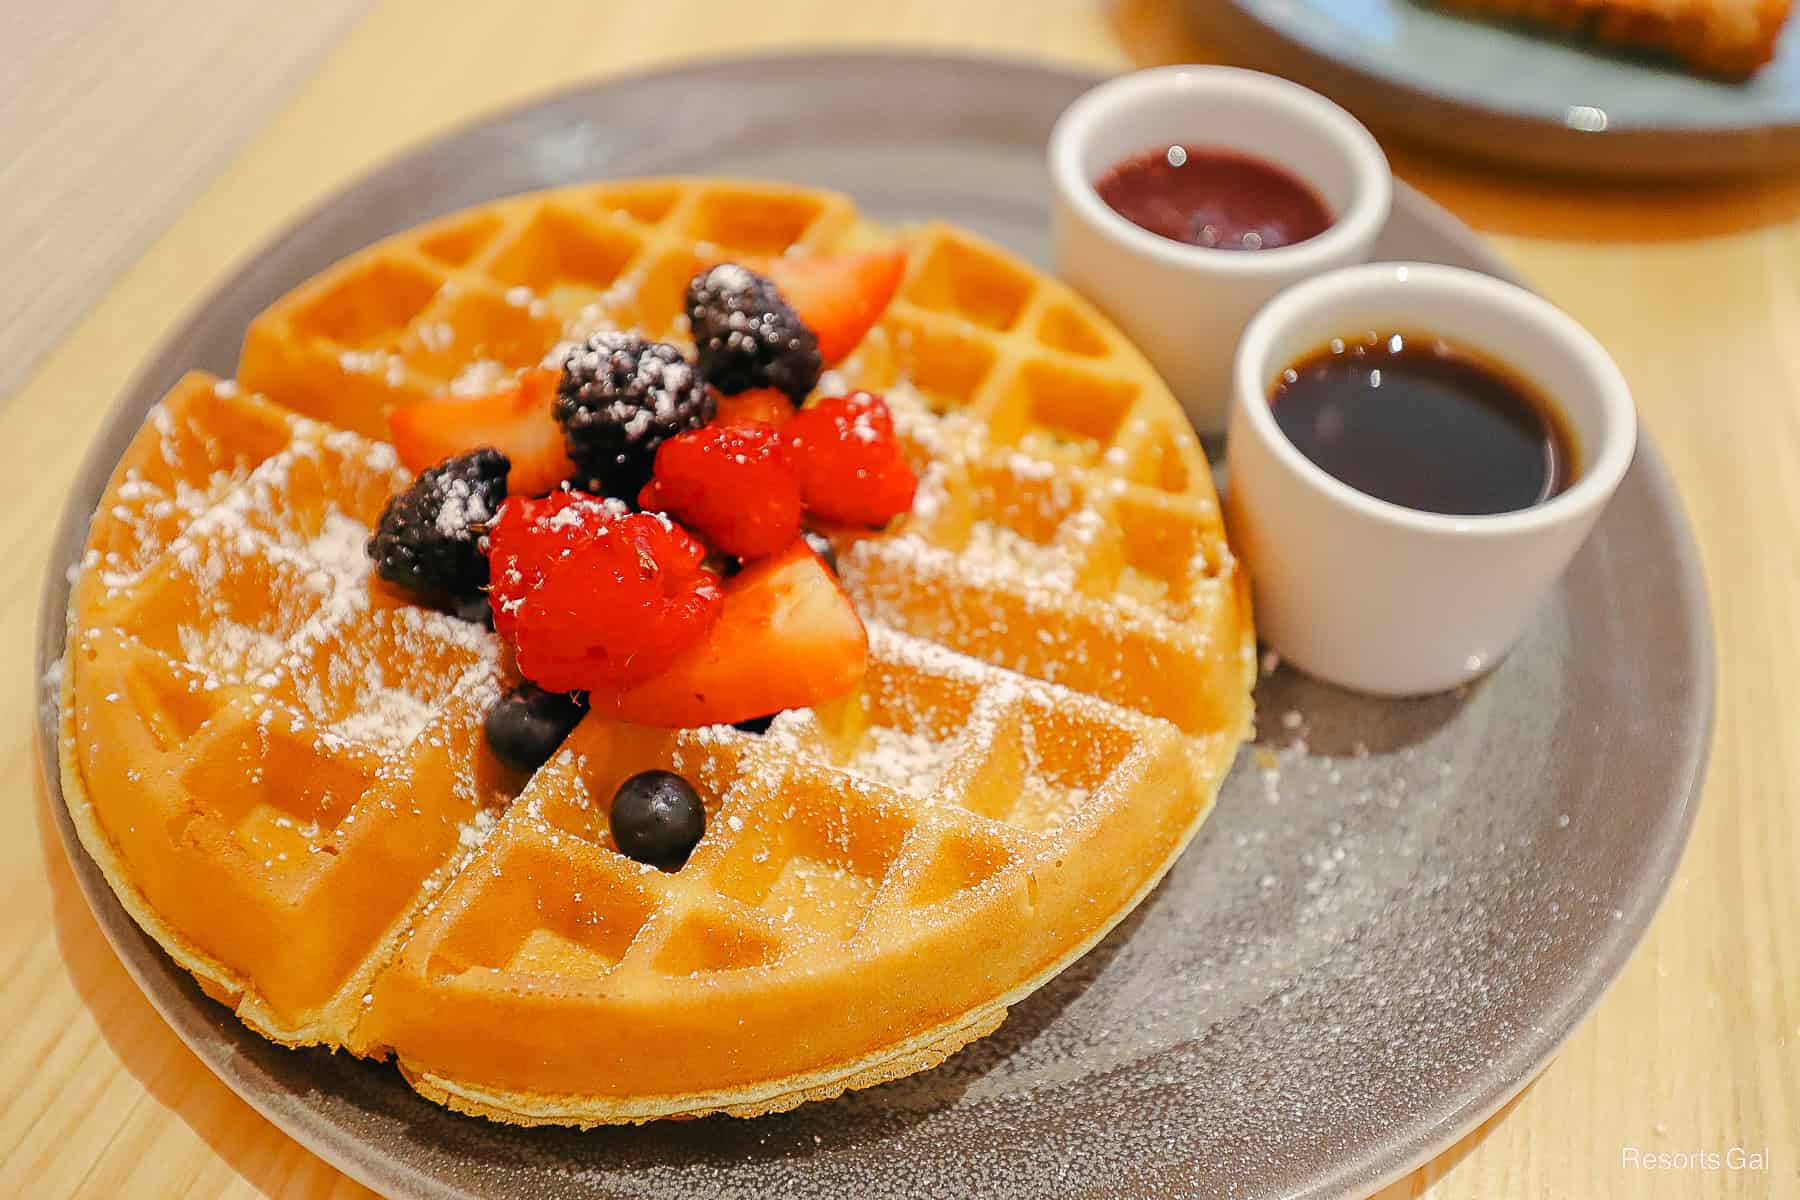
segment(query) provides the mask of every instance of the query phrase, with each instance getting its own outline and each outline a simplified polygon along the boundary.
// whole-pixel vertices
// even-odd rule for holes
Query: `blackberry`
[[[706,424],[715,415],[716,401],[702,376],[677,347],[614,331],[601,331],[571,350],[564,360],[554,412],[562,428],[565,448],[577,467],[576,482],[586,490],[636,503],[637,492],[650,479],[656,449],[670,437]]]
[[[736,264],[723,263],[695,275],[689,284],[685,301],[701,372],[724,394],[730,395],[756,388],[776,388],[798,405],[817,384],[822,364],[818,340],[770,280]]]
[[[505,765],[519,771],[533,771],[546,762],[587,711],[586,696],[546,691],[527,681],[502,696],[489,711],[484,722],[484,732],[491,751]]]
[[[490,579],[483,536],[507,495],[508,458],[496,450],[483,448],[447,459],[421,474],[406,490],[390,498],[366,549],[380,578],[454,611],[469,607]]]

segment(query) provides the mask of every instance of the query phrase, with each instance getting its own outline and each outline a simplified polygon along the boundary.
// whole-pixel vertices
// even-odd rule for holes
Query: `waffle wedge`
[[[419,1092],[460,1110],[516,1123],[596,1124],[715,1112],[755,1115],[932,1067],[1094,944],[1151,889],[1201,824],[1248,725],[1254,653],[1245,579],[1229,552],[1204,458],[1176,403],[1139,354],[1083,300],[1008,254],[948,225],[882,231],[836,194],[751,182],[673,179],[595,185],[518,197],[452,216],[364,250],[301,287],[253,322],[237,384],[192,374],[157,407],[118,466],[95,516],[72,600],[64,692],[63,784],[81,837],[128,909],[215,996],[266,1037],[393,1058]],[[386,497],[407,481],[383,435],[394,405],[447,391],[474,393],[602,326],[682,339],[681,292],[700,261],[721,254],[838,251],[898,238],[909,250],[908,276],[882,322],[825,387],[883,390],[923,482],[914,513],[885,535],[841,538],[842,578],[871,632],[870,673],[848,699],[781,715],[762,737],[723,727],[658,731],[587,717],[544,768],[521,776],[492,759],[479,732],[485,709],[514,676],[506,653],[485,630],[402,603],[372,580],[362,544]],[[706,835],[681,871],[662,873],[622,856],[610,840],[605,807],[621,779],[656,766],[693,780],[707,809]]]

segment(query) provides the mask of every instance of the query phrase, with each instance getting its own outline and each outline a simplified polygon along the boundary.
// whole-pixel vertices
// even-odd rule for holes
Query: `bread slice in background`
[[[1491,18],[1532,22],[1615,47],[1666,53],[1699,73],[1737,80],[1747,79],[1773,58],[1777,39],[1789,15],[1792,0],[1437,0],[1442,7]]]

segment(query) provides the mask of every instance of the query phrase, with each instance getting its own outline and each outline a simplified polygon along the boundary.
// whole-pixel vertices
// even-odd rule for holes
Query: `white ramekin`
[[[1238,349],[1228,444],[1228,510],[1233,541],[1251,569],[1259,634],[1286,659],[1309,674],[1357,691],[1386,695],[1421,695],[1457,686],[1490,668],[1514,642],[1531,614],[1586,537],[1633,460],[1637,423],[1628,384],[1604,348],[1570,316],[1528,291],[1478,273],[1433,264],[1376,264],[1340,270],[1293,287],[1273,300],[1252,320]],[[1575,484],[1545,503],[1513,513],[1466,517],[1420,512],[1380,500],[1342,483],[1306,458],[1279,429],[1268,396],[1282,371],[1335,338],[1373,331],[1435,335],[1508,365],[1559,406],[1579,444]]]
[[[1315,93],[1274,76],[1228,67],[1174,66],[1124,75],[1086,92],[1061,115],[1049,139],[1048,158],[1054,193],[1053,231],[1057,272],[1109,315],[1138,345],[1170,385],[1201,433],[1219,433],[1227,421],[1233,351],[1248,319],[1275,293],[1303,278],[1366,260],[1390,213],[1393,185],[1387,160],[1375,139],[1347,112]],[[1277,164],[1315,188],[1335,218],[1330,230],[1308,241],[1273,250],[1231,251],[1181,244],[1144,230],[1109,208],[1094,187],[1105,172],[1125,159],[1174,144],[1202,144],[1243,152]]]

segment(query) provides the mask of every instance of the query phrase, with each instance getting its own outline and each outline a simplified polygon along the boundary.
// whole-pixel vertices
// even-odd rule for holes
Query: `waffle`
[[[1443,6],[1480,16],[1526,21],[1622,48],[1651,51],[1675,57],[1696,72],[1732,79],[1747,79],[1772,60],[1780,33],[1788,18],[1792,0],[1438,0]]]
[[[757,1115],[934,1066],[1094,944],[1152,888],[1200,825],[1248,727],[1254,652],[1245,578],[1229,552],[1204,458],[1176,403],[1139,354],[1082,299],[1004,252],[944,224],[884,232],[835,194],[739,181],[650,180],[541,192],[451,216],[358,253],[275,304],[250,327],[237,383],[191,374],[156,408],[120,463],[95,514],[71,603],[62,745],[65,793],[82,839],[133,916],[248,1025],[272,1039],[392,1057],[419,1092],[454,1108],[512,1123],[596,1124],[712,1112]],[[372,578],[361,546],[385,499],[409,478],[382,437],[392,406],[446,391],[475,393],[602,326],[682,340],[681,291],[700,260],[722,254],[836,251],[898,238],[910,251],[907,277],[881,324],[823,388],[881,389],[922,481],[914,513],[884,535],[836,534],[843,582],[870,629],[870,672],[850,697],[780,715],[762,737],[722,726],[669,732],[585,718],[546,766],[525,777],[493,760],[480,733],[483,712],[516,676],[505,649],[480,628],[405,603]],[[707,831],[684,868],[666,874],[628,859],[611,843],[605,807],[621,779],[654,766],[681,772],[703,797]]]

